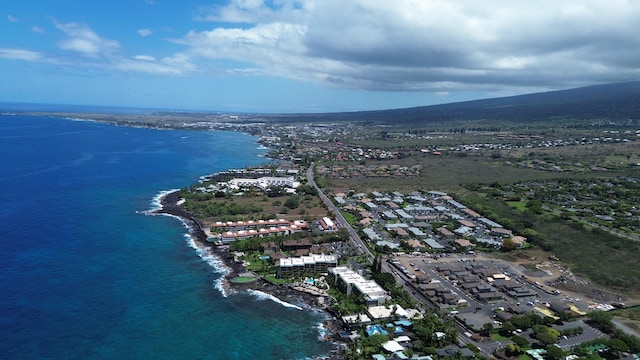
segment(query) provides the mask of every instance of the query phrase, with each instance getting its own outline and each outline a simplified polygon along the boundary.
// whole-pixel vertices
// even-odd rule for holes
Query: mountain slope
[[[296,114],[275,116],[280,120],[301,121],[354,121],[359,120],[378,123],[409,124],[458,121],[493,120],[507,120],[519,122],[525,122],[555,119],[607,119],[616,120],[640,117],[640,81],[628,82],[590,86],[580,88],[472,101],[391,110],[322,114]]]

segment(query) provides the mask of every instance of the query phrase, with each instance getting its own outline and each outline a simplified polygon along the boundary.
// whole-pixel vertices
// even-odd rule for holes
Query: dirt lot
[[[636,294],[618,294],[598,287],[586,279],[582,278],[571,273],[569,269],[560,263],[551,255],[540,250],[528,250],[509,255],[497,254],[496,258],[516,264],[525,269],[524,274],[541,283],[546,283],[559,290],[571,297],[583,299],[585,302],[593,304],[602,303],[623,302],[628,306],[640,305],[640,297]],[[491,253],[486,256],[495,257]]]

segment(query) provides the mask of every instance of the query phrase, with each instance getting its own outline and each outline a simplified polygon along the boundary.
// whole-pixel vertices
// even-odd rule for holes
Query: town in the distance
[[[403,111],[314,116],[233,114],[94,115],[91,119],[134,126],[241,131],[255,135],[268,154],[263,166],[229,170],[207,175],[166,198],[164,209],[192,221],[202,246],[209,246],[226,260],[231,270],[228,289],[256,288],[286,297],[300,297],[334,315],[327,323],[326,341],[337,342],[336,359],[375,359],[635,359],[640,352],[640,267],[636,265],[640,254],[640,118],[636,115],[598,114],[588,118],[566,115],[575,109],[567,105],[563,116],[545,115],[546,107],[524,119],[514,104],[513,115],[479,113],[474,121],[470,110],[460,111],[462,119],[427,121],[403,120]]]

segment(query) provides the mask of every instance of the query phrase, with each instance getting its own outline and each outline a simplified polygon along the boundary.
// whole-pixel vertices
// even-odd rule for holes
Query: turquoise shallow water
[[[261,164],[264,160],[254,138],[239,133],[138,129],[51,118],[0,115],[0,289],[0,359],[177,359],[297,359],[325,354],[332,346],[319,340],[318,325],[325,315],[297,306],[285,306],[259,293],[238,293],[226,297],[216,286],[221,275],[211,259],[192,248],[183,224],[173,217],[144,215],[152,206],[152,199],[162,190],[178,188],[196,182],[198,176],[230,168]]]

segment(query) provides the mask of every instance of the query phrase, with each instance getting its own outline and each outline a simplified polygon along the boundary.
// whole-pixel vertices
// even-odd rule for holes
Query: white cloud
[[[301,1],[291,0],[266,1],[260,0],[231,0],[229,4],[225,6],[215,6],[201,7],[199,15],[194,18],[199,21],[209,21],[233,23],[259,23],[297,19],[306,16],[307,14],[302,7]],[[306,3],[311,3],[307,0]]]
[[[192,61],[192,57],[182,53],[176,53],[159,59],[154,56],[146,54],[140,54],[129,57],[124,55],[119,42],[102,37],[97,34],[86,25],[77,23],[56,23],[55,27],[65,33],[65,38],[56,43],[61,50],[76,52],[87,56],[85,57],[70,57],[61,52],[48,54],[30,50],[10,48],[0,48],[0,58],[23,61],[48,63],[66,67],[72,67],[77,71],[90,71],[95,74],[94,70],[130,72],[167,76],[185,76],[198,72],[197,66]],[[31,31],[40,32],[41,28],[32,28]]]
[[[217,27],[208,31],[190,32],[176,42],[186,45],[191,56],[217,60],[229,59],[245,63],[266,74],[317,81],[337,87],[388,90],[424,90],[443,91],[514,87],[551,87],[623,80],[640,77],[640,38],[634,35],[640,30],[640,3],[626,0],[580,0],[521,2],[498,0],[460,0],[456,1],[434,0],[351,0],[294,1],[232,0],[227,6],[204,8],[197,19],[227,23],[227,27]]]
[[[0,58],[33,62],[40,62],[45,60],[44,56],[39,52],[21,49],[4,48],[0,48]]]
[[[36,26],[32,26],[30,29],[32,32],[42,34],[40,33],[44,33],[44,29],[40,27]]]
[[[137,31],[140,36],[142,37],[146,37],[154,33],[149,29],[144,29],[140,29]]]
[[[193,30],[172,41],[185,47],[180,52],[172,54],[152,53],[142,50],[127,54],[119,42],[99,35],[86,25],[77,23],[55,24],[65,35],[57,44],[60,49],[82,54],[87,57],[65,57],[63,52],[47,59],[56,63],[122,71],[177,76],[232,74],[240,76],[259,75],[276,76],[325,84],[332,87],[373,90],[403,90],[430,91],[444,97],[459,90],[531,89],[556,88],[640,78],[640,38],[634,35],[640,30],[640,3],[628,0],[578,0],[522,2],[502,0],[348,0],[230,0],[227,5],[200,9],[197,27],[207,26],[206,21],[212,21],[209,31]],[[0,57],[30,61],[44,61],[45,56],[37,52],[13,49],[1,49]],[[153,35],[152,29],[141,28],[136,31],[142,37]],[[158,36],[148,40],[161,41]]]
[[[120,44],[116,41],[102,38],[85,25],[76,23],[68,23],[64,24],[56,24],[56,28],[64,32],[68,37],[58,43],[60,49],[78,52],[91,57],[96,57],[100,55],[109,55],[120,48]]]
[[[7,20],[12,23],[17,23],[21,21],[17,18],[11,15],[7,15]]]
[[[133,57],[135,60],[148,61],[152,62],[156,61],[155,57],[147,55],[137,55]]]
[[[196,70],[196,67],[190,62],[188,58],[181,54],[177,54],[173,56],[163,58],[158,61],[152,56],[142,55],[135,56],[133,59],[119,59],[110,66],[114,69],[122,71],[146,73],[156,75],[179,76],[185,76],[190,72]]]

